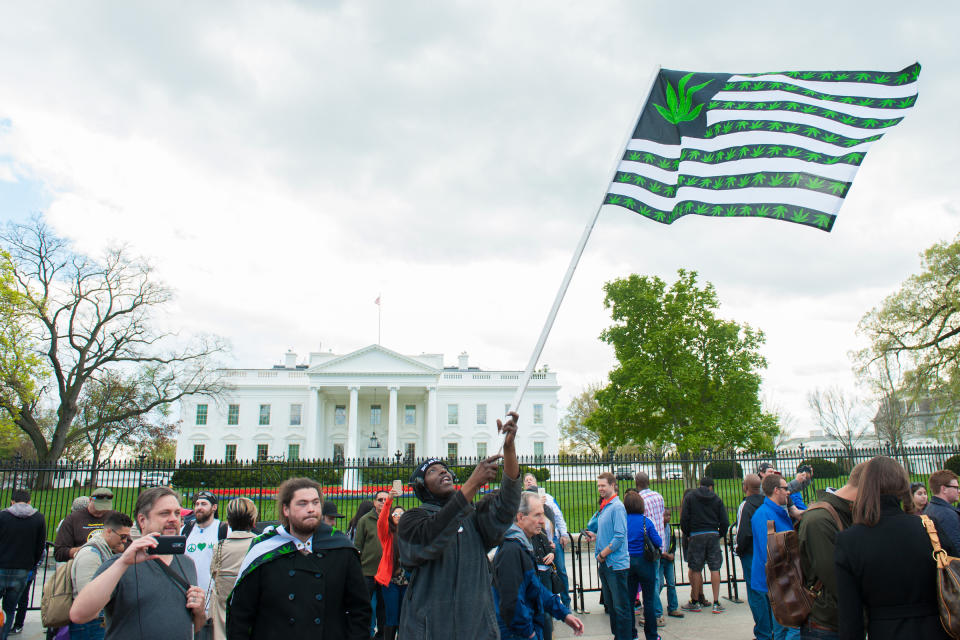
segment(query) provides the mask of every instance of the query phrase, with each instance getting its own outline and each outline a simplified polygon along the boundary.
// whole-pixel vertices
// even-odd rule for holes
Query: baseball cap
[[[94,506],[97,511],[105,511],[112,510],[112,504],[113,494],[111,490],[107,488],[98,488],[93,491],[90,498]]]
[[[345,518],[344,514],[339,514],[336,503],[329,501],[325,501],[322,506],[322,516],[326,517]]]
[[[197,493],[195,496],[194,502],[203,499],[209,501],[213,505],[218,504],[218,499],[216,495],[209,491],[204,490]]]

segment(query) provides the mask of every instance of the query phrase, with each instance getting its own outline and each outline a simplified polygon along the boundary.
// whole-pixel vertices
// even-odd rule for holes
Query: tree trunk
[[[92,447],[91,469],[88,484],[91,491],[97,487],[97,482],[99,467],[99,462],[101,455],[101,451],[100,447]]]

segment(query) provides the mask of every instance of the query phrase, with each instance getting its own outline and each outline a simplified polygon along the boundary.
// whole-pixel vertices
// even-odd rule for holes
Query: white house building
[[[348,354],[311,353],[306,364],[298,364],[296,353],[286,352],[284,364],[264,369],[234,369],[224,372],[228,388],[219,398],[189,397],[182,404],[183,426],[177,442],[177,460],[325,459],[394,458],[397,453],[413,459],[426,456],[482,457],[495,453],[501,444],[495,421],[506,413],[523,372],[517,371],[484,370],[469,366],[467,354],[460,354],[457,366],[444,366],[442,354],[403,355],[378,345],[372,345]],[[516,447],[520,455],[555,455],[558,451],[558,386],[555,372],[534,372],[519,411],[521,418]]]

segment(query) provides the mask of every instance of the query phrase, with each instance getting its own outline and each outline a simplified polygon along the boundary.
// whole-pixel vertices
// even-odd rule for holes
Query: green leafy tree
[[[923,253],[920,273],[910,276],[900,288],[862,318],[858,329],[868,340],[870,346],[857,354],[860,372],[867,381],[872,381],[880,399],[887,398],[888,411],[897,412],[900,402],[894,402],[893,395],[898,394],[913,402],[922,394],[937,399],[942,411],[941,426],[955,431],[958,411],[955,398],[960,397],[960,234],[952,240],[937,243]]]
[[[760,441],[771,436],[776,422],[762,411],[759,396],[760,372],[767,365],[759,350],[765,340],[761,331],[716,317],[719,302],[712,284],[698,285],[696,272],[680,270],[677,281],[668,287],[662,278],[634,275],[605,284],[605,305],[611,312],[613,323],[600,337],[613,347],[619,364],[609,373],[609,385],[597,393],[597,408],[585,423],[598,434],[601,446],[661,442],[673,444],[681,454],[694,455],[706,449],[759,446]]]
[[[567,444],[567,451],[574,454],[587,454],[597,456],[602,456],[604,452],[600,445],[597,433],[587,426],[587,420],[597,408],[596,394],[602,386],[595,383],[589,385],[573,398],[568,405],[560,427],[561,437]]]
[[[0,381],[0,412],[28,436],[41,463],[56,463],[70,444],[82,438],[95,424],[77,425],[85,385],[112,370],[138,376],[144,391],[141,404],[101,416],[100,423],[109,424],[147,414],[170,405],[191,394],[217,395],[223,387],[215,359],[226,347],[218,337],[179,338],[154,326],[153,315],[172,298],[172,291],[155,280],[148,264],[132,259],[124,248],[110,250],[99,260],[75,253],[66,241],[51,231],[40,218],[28,224],[11,224],[0,235],[8,279],[0,283],[3,297],[17,301],[16,326],[5,325],[3,331],[20,332],[24,339],[15,349],[1,352],[3,375]],[[42,425],[39,400],[45,390],[57,416],[49,428]],[[46,370],[40,371],[30,365],[39,358]],[[33,361],[20,359],[21,353],[32,354]],[[40,486],[50,478],[38,478]]]

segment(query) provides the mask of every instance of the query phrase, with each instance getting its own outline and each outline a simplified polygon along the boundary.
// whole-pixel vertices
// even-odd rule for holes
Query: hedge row
[[[263,467],[225,463],[217,463],[195,462],[182,465],[172,476],[171,485],[178,487],[248,488],[262,486],[274,486],[291,477],[309,477],[324,485],[341,485],[343,480],[343,468],[317,468],[289,466],[269,466]]]

